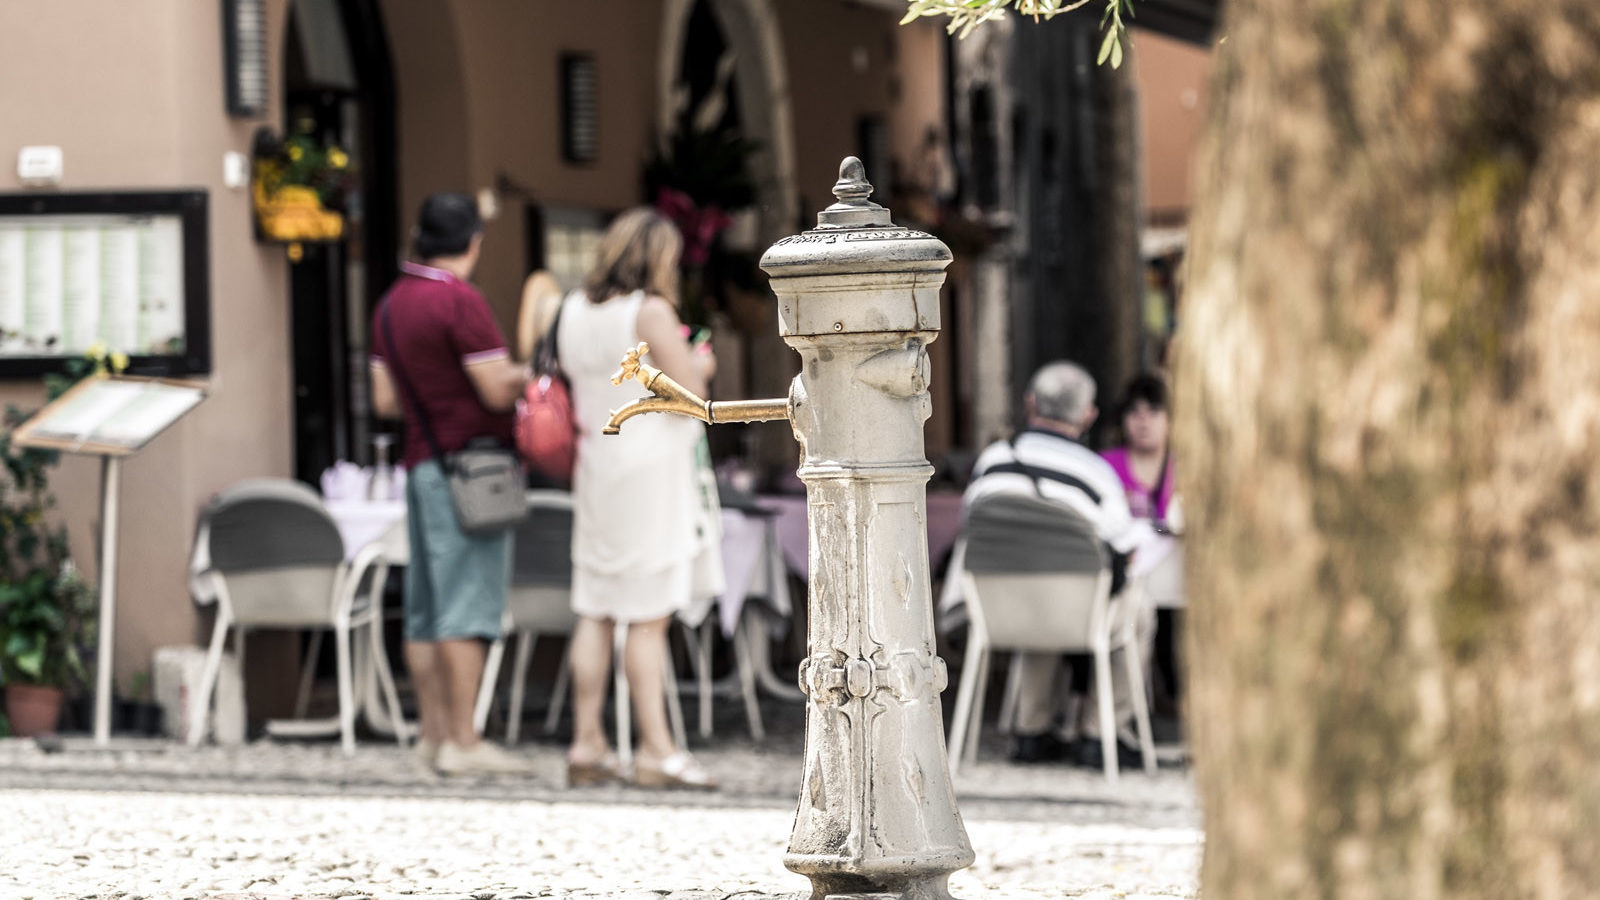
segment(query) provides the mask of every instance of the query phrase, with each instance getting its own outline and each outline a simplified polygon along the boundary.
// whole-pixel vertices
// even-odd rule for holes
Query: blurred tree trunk
[[[1202,887],[1206,898],[1431,898],[1594,897],[1600,889],[1600,494],[1592,482],[1600,459],[1600,9],[1595,0],[1455,0],[1449,3],[1328,0],[1228,0],[1195,223],[1176,405],[1190,548],[1191,732],[1208,833]]]

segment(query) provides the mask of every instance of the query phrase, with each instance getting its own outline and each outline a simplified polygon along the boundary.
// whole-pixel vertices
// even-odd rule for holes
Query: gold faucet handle
[[[613,412],[601,432],[616,435],[625,420],[639,414],[649,412],[671,413],[686,416],[710,424],[725,422],[749,422],[788,418],[788,399],[733,401],[710,403],[688,391],[659,369],[642,362],[642,357],[649,352],[649,344],[641,341],[637,346],[626,351],[619,370],[611,377],[611,383],[620,386],[625,380],[636,379],[652,394],[629,402]]]
[[[649,375],[642,373],[642,368],[648,368],[640,359],[649,352],[649,346],[647,342],[641,342],[635,347],[627,350],[618,371],[609,379],[615,385],[621,385],[624,380],[636,379],[643,383],[647,383]]]

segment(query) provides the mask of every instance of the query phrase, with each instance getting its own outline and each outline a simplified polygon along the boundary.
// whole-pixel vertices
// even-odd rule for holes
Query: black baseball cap
[[[429,195],[422,203],[413,235],[413,247],[416,257],[423,259],[457,255],[467,250],[473,236],[483,231],[483,222],[475,201],[466,195],[458,192],[440,192]]]

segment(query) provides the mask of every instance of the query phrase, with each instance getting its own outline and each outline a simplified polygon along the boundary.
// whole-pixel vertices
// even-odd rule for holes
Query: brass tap
[[[663,412],[687,416],[711,424],[761,421],[789,418],[788,399],[708,402],[690,392],[660,370],[643,362],[642,357],[649,352],[649,345],[643,341],[634,348],[627,350],[618,370],[610,379],[616,386],[629,379],[636,379],[654,395],[637,399],[612,412],[602,434],[619,434],[621,423],[640,413]]]

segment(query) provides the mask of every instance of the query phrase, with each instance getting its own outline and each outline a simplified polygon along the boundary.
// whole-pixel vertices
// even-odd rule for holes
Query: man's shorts
[[[407,478],[407,525],[411,559],[405,577],[405,631],[407,640],[425,642],[471,638],[493,640],[500,636],[511,570],[512,531],[484,535],[466,535],[459,527],[444,474],[438,462],[430,460],[411,468]]]

